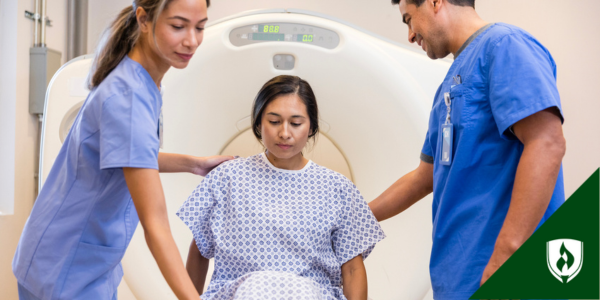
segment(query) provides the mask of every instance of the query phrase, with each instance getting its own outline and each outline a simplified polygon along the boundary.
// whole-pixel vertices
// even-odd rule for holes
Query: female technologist
[[[120,263],[139,220],[143,227],[147,243],[164,277],[179,299],[198,299],[199,295],[187,274],[171,234],[167,216],[165,200],[158,172],[189,172],[204,176],[215,166],[233,157],[218,156],[201,158],[184,155],[158,153],[162,133],[160,81],[170,67],[185,68],[201,41],[209,4],[207,0],[135,0],[133,5],[123,10],[108,30],[105,41],[97,54],[91,79],[91,92],[83,105],[39,195],[24,229],[13,263],[13,271],[18,280],[20,299],[116,299],[117,287],[123,275]]]

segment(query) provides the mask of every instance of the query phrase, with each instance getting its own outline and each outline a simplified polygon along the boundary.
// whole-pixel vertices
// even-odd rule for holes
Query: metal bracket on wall
[[[25,11],[25,17],[31,20],[41,22],[41,17],[38,13],[37,15],[34,13],[29,11]],[[47,16],[46,18],[46,24],[47,26],[52,27],[52,22]]]

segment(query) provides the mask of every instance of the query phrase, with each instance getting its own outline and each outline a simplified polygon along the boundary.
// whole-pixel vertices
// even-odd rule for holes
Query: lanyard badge
[[[442,135],[442,145],[440,160],[441,165],[450,165],[452,160],[453,131],[453,125],[451,122],[451,100],[450,93],[446,92],[444,95],[444,99],[447,109],[447,114],[446,118],[445,123],[441,125],[441,129],[440,131]]]

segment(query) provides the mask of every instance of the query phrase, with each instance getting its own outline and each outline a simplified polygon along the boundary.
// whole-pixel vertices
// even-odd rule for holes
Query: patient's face
[[[261,123],[261,131],[263,142],[268,151],[276,157],[280,159],[291,159],[301,157],[301,152],[307,142],[310,129],[310,122],[306,107],[302,100],[295,94],[287,94],[279,97],[269,103],[263,113]]]

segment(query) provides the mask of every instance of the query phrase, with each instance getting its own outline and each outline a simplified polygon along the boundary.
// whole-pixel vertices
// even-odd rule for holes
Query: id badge
[[[446,123],[441,125],[442,142],[442,146],[440,158],[440,163],[443,165],[450,165],[452,161],[452,156],[453,134],[453,123]]]

